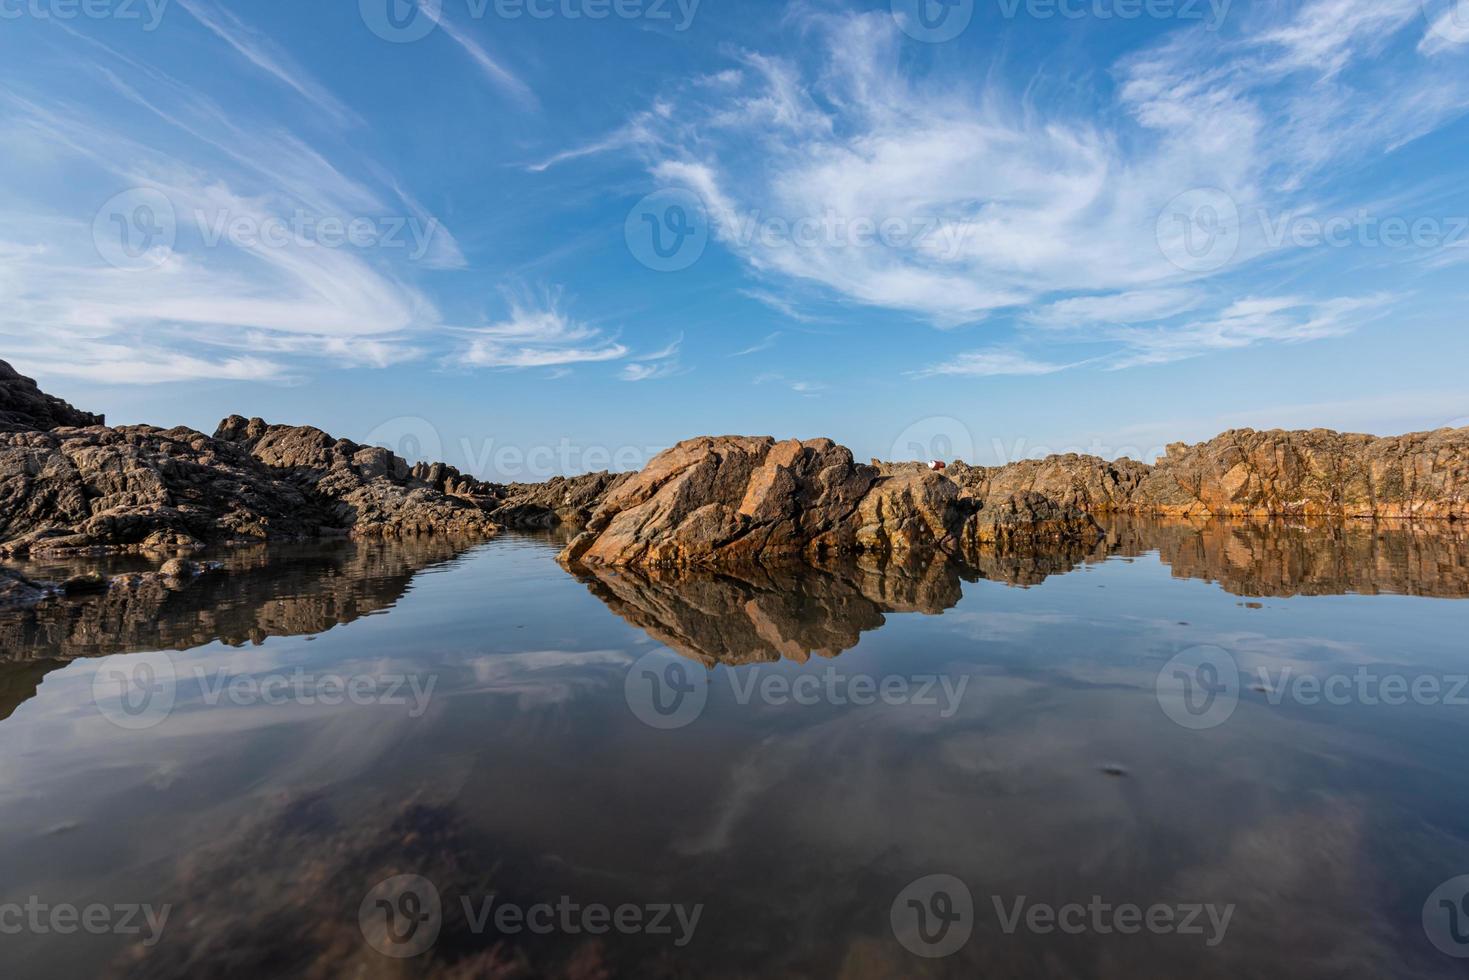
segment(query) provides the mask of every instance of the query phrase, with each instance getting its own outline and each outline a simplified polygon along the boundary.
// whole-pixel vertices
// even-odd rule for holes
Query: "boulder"
[[[590,517],[587,528],[562,553],[563,561],[612,565],[703,565],[855,550],[854,512],[879,475],[874,467],[856,464],[849,450],[826,439],[778,442],[770,437],[721,436],[689,439],[659,454],[640,472],[607,493]]]

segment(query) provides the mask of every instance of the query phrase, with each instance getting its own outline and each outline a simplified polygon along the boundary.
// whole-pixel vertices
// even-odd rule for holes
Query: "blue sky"
[[[1321,426],[1381,433],[1434,428],[1469,416],[1464,330],[1469,249],[1469,2],[1442,0],[900,0],[880,5],[667,0],[350,0],[308,4],[281,0],[0,0],[0,354],[56,392],[113,420],[212,427],[230,412],[303,423],[507,478],[636,465],[673,440],[706,432],[835,437],[864,457],[962,456],[989,463],[1065,449],[1142,456],[1234,426]]]

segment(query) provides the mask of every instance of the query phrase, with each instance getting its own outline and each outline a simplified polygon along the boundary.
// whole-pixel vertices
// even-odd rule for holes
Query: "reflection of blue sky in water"
[[[421,718],[399,705],[207,705],[185,680],[173,713],[152,729],[124,732],[98,714],[90,699],[97,657],[59,667],[0,727],[0,900],[151,901],[178,905],[172,948],[219,941],[221,898],[199,889],[214,867],[289,901],[294,888],[320,902],[340,883],[352,908],[373,882],[352,880],[415,850],[385,829],[406,799],[430,802],[463,825],[439,847],[517,895],[707,904],[696,940],[674,957],[692,973],[829,973],[859,961],[874,975],[911,976],[917,967],[887,928],[888,904],[908,881],[942,871],[969,883],[978,916],[973,940],[937,967],[942,974],[1140,976],[1362,973],[1451,977],[1455,964],[1428,945],[1417,920],[1425,896],[1469,865],[1461,752],[1469,711],[1448,705],[1273,705],[1250,685],[1259,666],[1323,675],[1364,666],[1397,672],[1462,673],[1465,601],[1381,595],[1246,599],[1150,555],[1086,564],[1026,589],[986,580],[965,583],[957,605],[938,616],[890,611],[840,656],[714,668],[703,713],[682,729],[661,732],[639,722],[623,698],[627,666],[659,646],[622,616],[680,613],[657,591],[642,610],[608,605],[552,563],[548,545],[510,537],[415,579],[389,611],[342,623],[315,636],[279,636],[240,650],[213,643],[174,655],[181,673],[431,674],[437,683]],[[1038,901],[1231,902],[1238,906],[1225,941],[1204,956],[1199,937],[1003,934],[990,896]],[[1179,728],[1160,709],[1153,686],[1160,667],[1181,650],[1204,643],[1230,651],[1247,677],[1229,721],[1205,732]],[[753,678],[821,676],[968,678],[953,716],[920,704],[740,703]],[[121,951],[113,938],[7,936],[15,976],[91,971]],[[270,813],[317,793],[336,825],[269,825]],[[349,915],[338,947],[308,932],[340,969],[364,962]],[[658,950],[610,937],[607,961],[632,973]],[[866,598],[825,584],[819,594],[847,615]],[[423,966],[466,955],[446,939]],[[794,630],[767,606],[759,623]],[[732,631],[745,605],[731,605],[724,618]],[[1126,767],[1121,779],[1098,772],[1105,763]]]

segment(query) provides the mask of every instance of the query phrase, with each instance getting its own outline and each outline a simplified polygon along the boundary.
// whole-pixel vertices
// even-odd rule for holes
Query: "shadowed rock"
[[[41,392],[35,381],[18,373],[6,362],[0,360],[0,432],[45,431],[61,427],[84,427],[104,424],[103,416],[79,411],[63,400]]]

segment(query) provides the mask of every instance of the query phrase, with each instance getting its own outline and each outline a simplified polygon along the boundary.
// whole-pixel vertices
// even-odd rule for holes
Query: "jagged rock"
[[[1316,516],[1342,518],[1469,518],[1469,428],[1447,429],[1385,438],[1320,429],[1300,431],[1234,429],[1200,445],[1174,444],[1132,494],[1132,510],[1160,515],[1267,516]]]
[[[496,490],[440,464],[412,468],[385,449],[360,446],[307,427],[268,426],[259,420],[226,419],[215,439],[183,426],[167,430],[144,425],[111,428],[43,393],[0,360],[0,431],[17,418],[34,425],[0,433],[0,554],[58,554],[124,550],[179,553],[216,543],[298,539],[333,532],[372,536],[426,533],[491,535],[498,529],[486,511],[498,498]]]
[[[1003,467],[976,467],[957,462],[946,468],[946,474],[958,484],[963,492],[982,500],[1025,492],[1039,493],[1065,506],[1075,507],[1090,513],[1103,513],[1128,510],[1135,491],[1152,470],[1148,465],[1126,458],[1110,461],[1087,455],[1065,454],[1049,456],[1041,460],[1023,460]]]
[[[103,416],[79,411],[63,400],[41,392],[35,381],[18,373],[6,362],[0,360],[0,432],[45,431],[60,427],[84,427],[104,424]]]
[[[1101,535],[1101,529],[1091,517],[1073,505],[1063,503],[1033,491],[1024,491],[986,499],[982,507],[966,519],[961,532],[961,545],[968,552],[986,545],[996,545],[1004,548],[1058,544],[1074,541],[1088,543],[1096,541]]]
[[[562,524],[585,525],[603,497],[631,477],[631,473],[612,474],[604,471],[573,477],[555,477],[541,484],[512,484],[502,489],[503,498],[492,512],[492,517],[505,526],[528,528],[546,528]]]
[[[815,560],[827,555],[862,553],[900,559],[914,552],[956,552],[967,543],[1007,543],[1021,539],[1020,524],[1031,513],[1040,525],[1036,534],[1053,541],[1068,534],[1096,536],[1095,524],[1077,509],[1055,504],[1037,495],[986,511],[985,502],[961,494],[958,486],[944,474],[914,467],[893,468],[884,476],[878,467],[855,464],[850,451],[827,440],[777,442],[767,437],[703,437],[678,444],[605,496],[583,532],[561,553],[564,563],[592,565],[726,565],[800,556]]]
[[[0,435],[0,539],[9,539],[0,552],[13,554],[74,552],[101,549],[164,550],[191,549],[209,541],[297,537],[316,532],[321,522],[302,493],[266,472],[239,447],[216,441],[186,427],[164,430],[149,426],[97,427]]]
[[[876,468],[855,464],[849,450],[826,439],[778,442],[769,437],[724,436],[689,439],[659,454],[640,472],[607,493],[582,532],[562,553],[564,561],[594,564],[699,565],[855,549],[855,535],[851,520],[859,503],[878,477]]]
[[[415,469],[384,448],[353,443],[308,426],[269,425],[262,420],[232,416],[221,423],[214,438],[244,447],[254,459],[295,486],[326,512],[331,527],[349,528],[357,536],[388,536],[423,533],[470,534],[493,534],[498,528],[479,503],[494,498],[494,488],[467,478],[445,463],[418,469],[432,484],[414,476]],[[444,486],[467,491],[464,497],[444,492]]]

